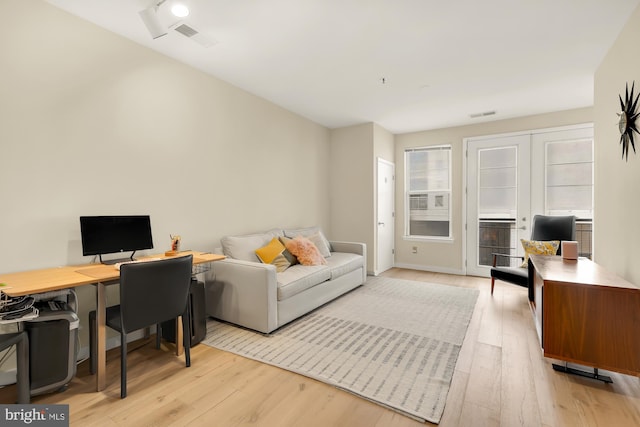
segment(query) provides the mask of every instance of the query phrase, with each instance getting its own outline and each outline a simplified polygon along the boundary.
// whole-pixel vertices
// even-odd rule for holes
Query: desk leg
[[[104,283],[98,283],[97,286],[96,316],[97,332],[96,336],[97,344],[97,352],[96,356],[97,362],[96,391],[101,391],[105,389],[106,383],[106,291]]]
[[[183,333],[182,322],[183,320],[181,316],[176,319],[176,332],[175,336],[176,340],[176,355],[179,356],[183,354],[184,350],[184,338]]]

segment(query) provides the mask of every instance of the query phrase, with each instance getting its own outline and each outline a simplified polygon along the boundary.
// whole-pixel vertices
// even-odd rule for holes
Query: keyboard
[[[121,265],[128,264],[144,262],[156,261],[164,258],[151,257],[147,258],[146,258],[128,261],[121,262],[113,264],[115,269],[120,270]]]

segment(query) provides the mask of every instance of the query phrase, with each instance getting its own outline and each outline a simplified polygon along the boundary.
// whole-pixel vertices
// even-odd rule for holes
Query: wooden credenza
[[[545,256],[533,255],[531,261],[533,280],[533,297],[531,304],[545,357],[640,377],[640,288],[612,273],[588,259],[569,261],[557,256]]]

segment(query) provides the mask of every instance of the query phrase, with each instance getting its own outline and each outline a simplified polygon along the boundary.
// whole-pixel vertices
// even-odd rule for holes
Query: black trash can
[[[76,374],[77,345],[79,320],[75,312],[65,303],[52,301],[50,306],[48,302],[40,303],[38,306],[40,313],[38,317],[24,323],[24,327],[29,336],[30,391],[31,396],[63,390]]]
[[[205,302],[204,283],[194,278],[191,279],[189,298],[191,310],[191,323],[190,327],[191,335],[191,348],[200,342],[206,337],[206,311]],[[167,341],[175,343],[176,337],[175,323],[172,319],[171,321],[163,322],[161,326],[162,330],[162,337]]]

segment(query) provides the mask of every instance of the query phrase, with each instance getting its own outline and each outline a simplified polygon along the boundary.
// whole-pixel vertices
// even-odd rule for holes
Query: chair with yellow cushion
[[[528,247],[527,256],[529,253],[546,254],[561,254],[561,241],[574,241],[576,238],[576,216],[556,216],[534,215],[532,225],[531,241],[523,241],[523,246]],[[518,267],[497,266],[497,260],[498,256],[514,258],[511,255],[494,253],[491,271],[491,293],[493,295],[495,280],[500,280],[520,286],[529,288],[529,296],[531,300],[532,291],[529,285],[530,281],[525,257],[520,257],[524,262]]]

